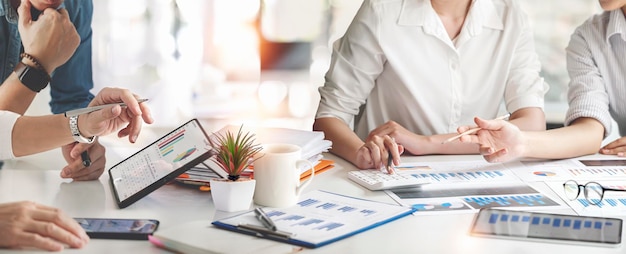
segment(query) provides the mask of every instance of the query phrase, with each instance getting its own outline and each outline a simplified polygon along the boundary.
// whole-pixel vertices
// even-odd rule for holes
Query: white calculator
[[[367,169],[365,170],[356,170],[348,172],[348,178],[353,181],[371,190],[381,190],[401,188],[416,187],[421,185],[430,183],[431,182],[429,178],[418,178],[408,174],[399,174],[397,173],[391,174],[375,169]]]

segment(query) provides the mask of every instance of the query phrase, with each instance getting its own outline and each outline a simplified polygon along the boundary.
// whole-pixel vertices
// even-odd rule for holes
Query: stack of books
[[[324,133],[319,131],[309,131],[285,128],[248,128],[244,125],[243,130],[255,134],[255,139],[257,144],[285,143],[297,145],[302,148],[302,159],[308,160],[313,164],[316,174],[327,170],[333,167],[334,161],[323,159],[323,153],[328,151],[332,147],[332,142],[324,139]],[[222,170],[210,159],[191,169],[177,178],[176,180],[181,183],[208,186],[210,179],[215,178],[227,178],[226,173]],[[240,126],[228,125],[217,131],[217,133],[225,133],[228,131],[235,134],[239,131]],[[301,180],[308,178],[311,171],[306,168],[301,168]],[[250,169],[246,170],[242,176],[252,177],[253,173],[253,165]],[[203,190],[209,190],[209,187],[204,187]]]

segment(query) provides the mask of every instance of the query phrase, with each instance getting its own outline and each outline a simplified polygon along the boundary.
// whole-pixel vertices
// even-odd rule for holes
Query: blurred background
[[[132,0],[94,0],[93,45],[94,93],[104,86],[126,87],[150,100],[149,104],[156,119],[155,126],[174,127],[191,118],[197,117],[213,124],[206,129],[213,131],[228,123],[258,126],[277,126],[301,129],[311,129],[319,97],[317,88],[323,84],[323,77],[329,65],[332,43],[342,35],[362,2],[361,0]],[[527,12],[535,32],[536,48],[543,66],[542,73],[551,88],[546,97],[546,113],[549,123],[558,126],[562,121],[567,107],[565,93],[568,79],[565,64],[565,48],[574,29],[590,16],[601,11],[597,1],[583,0],[519,0]],[[39,96],[37,100],[44,106],[40,110],[46,110],[49,97]]]

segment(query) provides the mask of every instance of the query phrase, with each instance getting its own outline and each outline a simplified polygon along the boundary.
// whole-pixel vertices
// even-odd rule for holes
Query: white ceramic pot
[[[215,208],[220,211],[231,212],[247,210],[250,208],[255,190],[256,180],[252,179],[240,179],[237,181],[232,181],[225,179],[212,179],[210,182],[211,194]]]

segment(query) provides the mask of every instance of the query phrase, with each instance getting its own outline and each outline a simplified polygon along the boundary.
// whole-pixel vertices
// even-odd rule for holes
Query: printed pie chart
[[[557,173],[546,171],[536,171],[532,173],[537,176],[547,176],[545,177],[555,176],[556,174]]]

